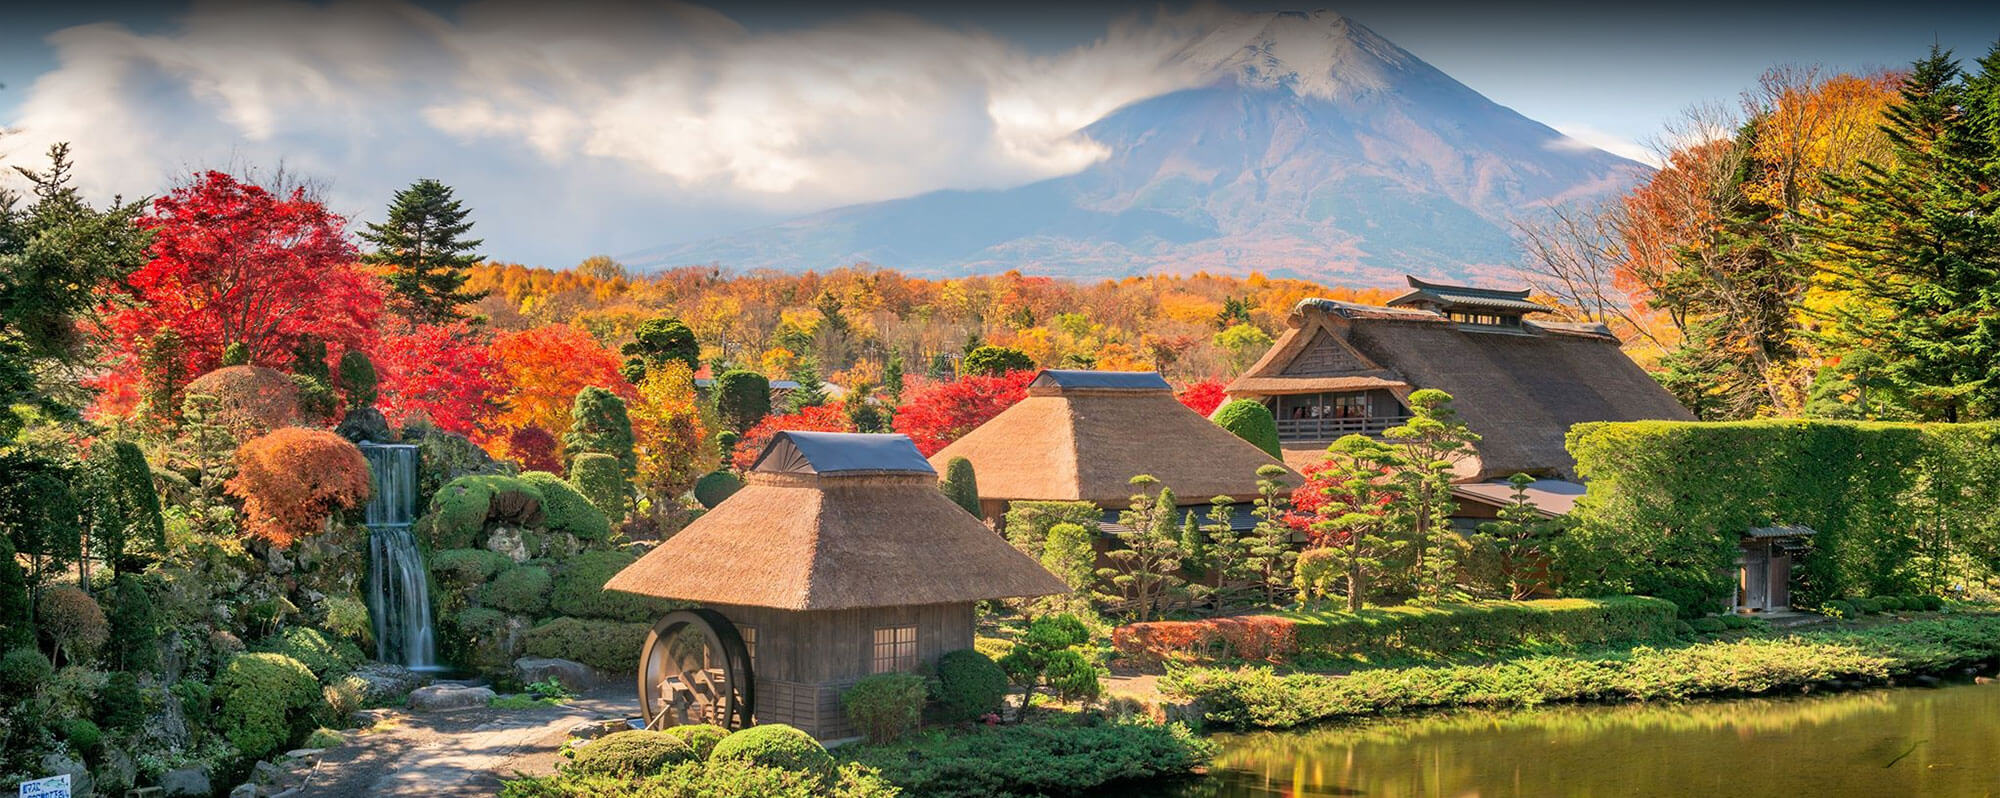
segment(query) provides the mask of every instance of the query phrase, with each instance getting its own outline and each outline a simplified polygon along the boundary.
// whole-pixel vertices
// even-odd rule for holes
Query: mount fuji
[[[1442,279],[1510,278],[1521,257],[1514,221],[1542,206],[1614,195],[1645,176],[1647,167],[1586,145],[1490,100],[1365,27],[1330,12],[1256,14],[1213,30],[1176,55],[1202,71],[1203,84],[1126,105],[1078,132],[1106,149],[1108,156],[1076,173],[1009,189],[939,191],[893,200],[843,207],[740,233],[628,255],[625,262],[640,269],[711,263],[737,269],[821,269],[863,261],[928,277],[1018,271],[1089,279],[1161,272],[1261,273],[1349,285],[1391,285],[1406,273]]]

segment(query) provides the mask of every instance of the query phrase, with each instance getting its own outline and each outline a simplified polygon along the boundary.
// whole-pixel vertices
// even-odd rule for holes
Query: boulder
[[[374,662],[357,669],[353,675],[365,683],[366,703],[390,703],[426,683],[427,678],[401,666],[385,663]]]
[[[614,733],[631,730],[633,726],[631,720],[620,718],[616,719],[589,721],[575,725],[568,730],[568,737],[584,740],[593,740]]]
[[[248,783],[238,785],[228,793],[228,798],[259,798],[259,791],[257,785]]]
[[[358,407],[349,410],[335,428],[335,433],[352,442],[397,443],[401,438],[378,409],[371,407]]]
[[[203,767],[170,769],[161,776],[159,785],[167,798],[194,797],[207,798],[214,793],[209,773]]]
[[[598,670],[585,664],[564,659],[537,657],[524,657],[513,661],[513,672],[515,679],[523,684],[532,684],[553,678],[570,691],[580,693],[603,686],[607,680]]]
[[[414,690],[409,695],[408,707],[414,711],[440,711],[485,706],[497,695],[490,688],[443,684],[435,684]]]
[[[489,550],[505,555],[515,563],[522,563],[534,558],[534,550],[539,548],[539,541],[534,539],[534,533],[514,527],[502,525],[493,529],[484,546]]]
[[[88,767],[80,760],[62,754],[52,753],[43,756],[40,762],[43,778],[69,774],[71,784],[71,794],[76,798],[88,798],[93,795],[93,782]]]

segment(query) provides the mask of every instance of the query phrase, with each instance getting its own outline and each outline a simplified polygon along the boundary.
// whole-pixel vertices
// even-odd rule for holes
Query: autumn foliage
[[[630,401],[635,391],[619,371],[622,362],[612,350],[580,328],[559,324],[500,334],[494,341],[490,356],[494,364],[503,408],[490,416],[484,430],[488,441],[504,441],[514,430],[530,426],[546,430],[560,439],[570,426],[572,405],[577,393],[587,387],[602,387]]]
[[[1185,386],[1177,395],[1177,399],[1188,408],[1205,417],[1211,415],[1227,398],[1224,390],[1225,382],[1211,379],[1198,381]]]
[[[893,423],[894,430],[910,437],[925,457],[935,453],[1025,397],[1027,385],[1036,374],[1031,371],[1016,371],[997,376],[971,375],[952,382],[935,382],[915,386],[905,391],[906,405],[898,410]]]
[[[495,409],[500,395],[494,360],[484,339],[463,323],[447,325],[419,325],[383,334],[373,359],[379,379],[377,406],[390,421],[400,424],[423,418],[439,429],[459,435],[472,435]]]
[[[1289,618],[1253,615],[1214,618],[1191,621],[1151,621],[1120,626],[1113,631],[1112,645],[1125,659],[1140,663],[1208,663],[1231,660],[1282,662],[1298,652],[1297,623]]]
[[[778,431],[852,432],[853,430],[843,407],[838,403],[806,408],[796,414],[768,416],[743,434],[731,454],[732,465],[739,470],[747,471]]]
[[[365,458],[353,444],[328,431],[286,427],[253,439],[238,449],[235,459],[237,473],[225,486],[228,493],[244,502],[245,533],[282,547],[321,531],[328,516],[335,511],[354,508],[367,500],[371,492],[371,476]]]
[[[258,366],[231,366],[214,370],[195,379],[187,385],[184,394],[192,396],[207,396],[216,399],[217,421],[241,439],[293,424],[298,418],[298,389],[284,373]]]

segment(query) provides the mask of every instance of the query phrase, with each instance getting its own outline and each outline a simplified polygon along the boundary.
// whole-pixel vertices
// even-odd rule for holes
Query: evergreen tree
[[[900,352],[892,351],[883,371],[882,392],[891,405],[901,405],[905,379],[905,364]]]
[[[32,609],[26,578],[16,558],[12,543],[6,535],[0,535],[0,651],[9,651],[15,648],[34,645],[36,637],[32,621]]]
[[[1348,608],[1354,612],[1364,608],[1376,582],[1388,565],[1388,557],[1409,544],[1390,535],[1396,516],[1391,506],[1405,500],[1394,474],[1398,454],[1388,446],[1365,436],[1347,435],[1330,446],[1328,467],[1312,476],[1318,495],[1311,526],[1320,550],[1329,551],[1333,566],[1345,577]]]
[[[797,358],[788,377],[798,385],[785,396],[784,413],[789,414],[797,414],[808,408],[826,405],[827,399],[824,382],[819,371],[817,357],[808,353]]]
[[[451,188],[434,179],[422,179],[393,196],[384,223],[367,225],[359,236],[377,249],[365,257],[366,262],[387,268],[386,281],[402,313],[415,322],[438,324],[466,318],[460,307],[480,300],[486,293],[466,291],[467,269],[482,257],[474,252],[483,241],[463,238],[473,225],[467,218],[469,212],[454,196]]]
[[[747,431],[769,414],[771,407],[770,387],[768,379],[756,372],[734,369],[722,373],[716,378],[713,388],[717,415],[724,424],[738,434]]]
[[[945,477],[940,484],[940,488],[948,498],[975,517],[981,517],[981,509],[976,478],[973,467],[969,460],[963,457],[954,457],[947,462]]]
[[[1242,583],[1253,575],[1250,563],[1258,538],[1255,529],[1239,532],[1234,527],[1234,502],[1229,496],[1215,496],[1210,501],[1210,510],[1201,529],[1209,574],[1212,580],[1210,590],[1217,610],[1225,609],[1240,590]]]
[[[1071,523],[1059,523],[1049,527],[1040,558],[1043,567],[1064,581],[1071,589],[1079,594],[1087,593],[1095,577],[1095,553],[1090,532],[1080,525]]]
[[[186,370],[185,345],[181,336],[173,329],[162,329],[152,337],[141,360],[142,405],[139,412],[152,424],[151,431],[173,428],[179,421],[182,389],[189,380]]]
[[[110,592],[110,605],[107,609],[108,633],[105,652],[116,671],[147,672],[158,664],[161,627],[157,605],[139,574],[125,573],[117,576]]]
[[[563,437],[565,455],[571,460],[584,453],[607,454],[617,459],[628,482],[636,476],[637,460],[633,430],[624,400],[607,390],[596,386],[590,386],[580,390],[573,401],[570,428]]]
[[[1917,62],[1900,87],[1899,100],[1885,111],[1885,130],[1894,156],[1892,164],[1863,163],[1863,172],[1854,178],[1829,177],[1825,213],[1803,227],[1809,257],[1822,264],[1834,287],[1855,299],[1834,311],[1829,336],[1837,349],[1868,348],[1885,360],[1884,374],[1922,418],[1953,421],[1994,415],[2000,403],[2000,271],[2000,192],[1992,191],[1997,169],[1995,136],[1979,127],[1994,120],[1996,55],[1982,61],[1982,73],[1967,81],[1948,52],[1934,46],[1928,57]]]
[[[334,411],[336,402],[332,387],[331,373],[327,363],[327,348],[324,341],[310,334],[300,335],[293,349],[292,378],[299,390],[298,401],[300,412],[311,419],[327,419]]]
[[[359,350],[348,350],[341,358],[339,364],[339,381],[350,408],[373,407],[377,400],[379,379],[375,368],[368,356]]]
[[[1276,606],[1278,593],[1290,583],[1294,564],[1298,555],[1292,545],[1293,528],[1286,522],[1288,489],[1283,480],[1289,472],[1280,465],[1264,465],[1257,470],[1259,495],[1252,510],[1258,522],[1248,536],[1243,568],[1263,591],[1266,606]]]
[[[1170,607],[1173,600],[1184,593],[1184,584],[1179,574],[1184,560],[1173,490],[1162,485],[1156,494],[1150,492],[1159,481],[1148,474],[1132,477],[1131,484],[1140,491],[1133,495],[1128,509],[1120,512],[1120,523],[1130,529],[1119,541],[1122,545],[1105,554],[1110,566],[1099,570],[1100,578],[1122,593],[1122,597],[1130,601],[1139,621],[1147,621]]]
[[[880,433],[890,431],[891,414],[878,402],[873,397],[876,388],[870,383],[863,381],[852,386],[844,401],[845,412],[850,423],[858,433]]]
[[[246,365],[250,363],[251,353],[247,345],[240,341],[227,344],[220,359],[220,365],[224,367]]]
[[[1433,604],[1459,597],[1456,581],[1464,542],[1448,520],[1457,505],[1450,492],[1456,464],[1473,455],[1473,447],[1480,438],[1455,416],[1450,395],[1434,388],[1415,391],[1406,400],[1413,415],[1404,424],[1385,431],[1383,436],[1394,450],[1390,469],[1399,488],[1394,510],[1398,512],[1408,531],[1420,601]]]
[[[998,376],[1014,371],[1030,370],[1035,367],[1033,359],[1021,350],[1003,346],[983,345],[973,349],[966,354],[962,366],[961,372],[968,375],[974,374]]]
[[[634,332],[634,340],[622,345],[619,352],[627,358],[620,372],[635,385],[643,381],[647,372],[675,360],[685,363],[691,371],[699,368],[700,346],[692,329],[677,318],[660,317],[642,322]]]
[[[1530,598],[1546,584],[1536,575],[1539,569],[1545,569],[1548,561],[1547,548],[1558,526],[1553,520],[1543,515],[1527,493],[1527,488],[1535,479],[1525,474],[1514,474],[1508,480],[1513,489],[1508,503],[1497,511],[1497,519],[1479,525],[1480,543],[1492,553],[1491,562],[1497,572],[1496,586],[1508,599],[1519,600]]]

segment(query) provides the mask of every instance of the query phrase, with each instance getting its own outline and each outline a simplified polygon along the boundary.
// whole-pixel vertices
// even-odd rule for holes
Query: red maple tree
[[[229,344],[243,343],[252,364],[282,367],[290,363],[293,347],[304,334],[318,337],[335,353],[349,349],[371,350],[371,333],[384,300],[378,280],[358,267],[355,247],[345,231],[345,220],[298,188],[281,195],[218,171],[207,171],[157,200],[138,224],[155,233],[148,264],[132,273],[107,301],[103,332],[110,341],[113,370],[102,382],[110,397],[131,395],[120,383],[139,379],[140,354],[156,332],[168,328],[178,333],[183,343],[184,374],[195,376],[216,368]]]
[[[969,375],[952,382],[939,382],[913,386],[905,392],[906,403],[897,410],[893,424],[894,429],[910,437],[925,456],[931,455],[1025,397],[1027,386],[1036,372],[1023,370],[996,376]]]
[[[634,388],[620,372],[621,359],[584,329],[559,323],[498,335],[490,348],[503,409],[487,418],[480,443],[495,456],[512,457],[505,443],[514,430],[530,426],[538,427],[561,439],[571,426],[571,410],[576,393],[589,386],[604,388],[630,402],[637,396]]]
[[[1211,415],[1226,399],[1224,383],[1219,380],[1209,379],[1189,384],[1178,393],[1176,398],[1184,405],[1205,417]]]
[[[794,431],[850,432],[854,430],[841,403],[829,404],[805,408],[796,414],[767,416],[743,434],[731,453],[731,463],[738,471],[747,471],[778,431]]]
[[[435,428],[469,437],[492,411],[500,394],[495,379],[496,369],[486,342],[463,322],[446,325],[416,325],[383,335],[374,359],[379,381],[378,407],[390,421],[401,424],[417,419],[428,420]]]
[[[285,547],[298,539],[324,531],[326,518],[333,512],[353,508],[367,501],[372,490],[370,473],[364,457],[356,447],[332,432],[286,427],[253,439],[238,449],[235,458],[237,473],[225,485],[226,492],[244,501],[245,534]]]

